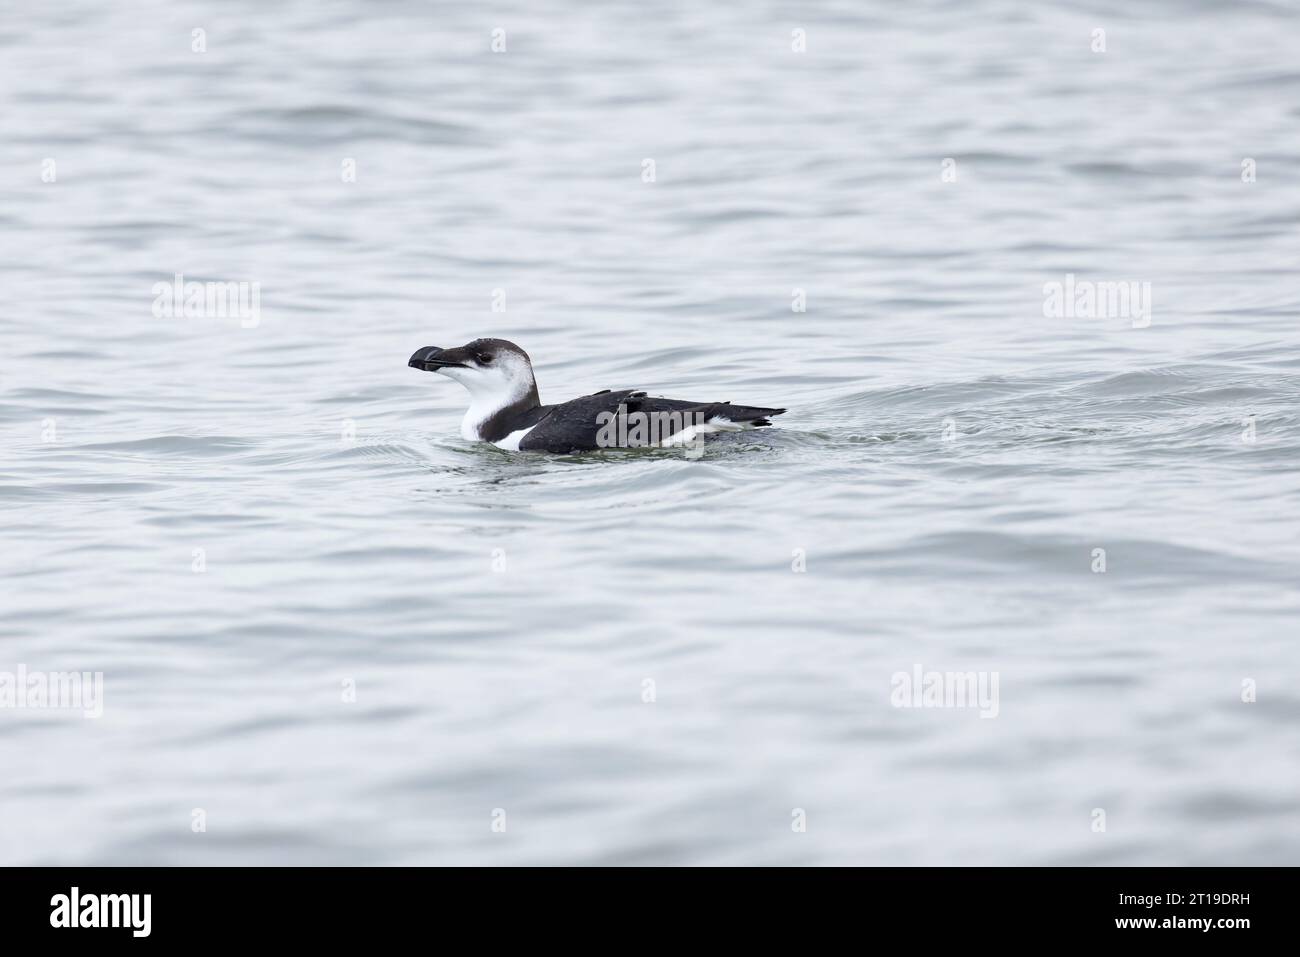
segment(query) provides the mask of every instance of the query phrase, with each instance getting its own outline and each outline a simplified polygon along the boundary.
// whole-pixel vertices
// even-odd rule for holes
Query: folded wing
[[[699,435],[722,431],[735,431],[770,425],[770,417],[784,413],[785,409],[735,405],[729,402],[699,402],[652,397],[635,390],[598,392],[556,406],[521,440],[520,449],[563,453],[609,447],[611,433],[624,441],[612,442],[613,448],[683,443]],[[635,426],[638,421],[654,425],[642,431],[635,428],[609,429],[611,419],[626,415],[629,425]]]

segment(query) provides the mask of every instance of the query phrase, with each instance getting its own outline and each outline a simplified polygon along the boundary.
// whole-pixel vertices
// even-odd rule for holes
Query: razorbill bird
[[[632,390],[598,392],[556,405],[542,405],[529,357],[518,345],[502,339],[481,338],[456,348],[423,347],[411,355],[408,366],[442,374],[459,382],[470,392],[470,405],[460,428],[465,439],[489,442],[503,449],[563,453],[602,448],[683,445],[710,433],[741,430],[770,425],[769,417],[781,414],[786,409],[740,406],[725,402],[704,403],[647,396],[645,392]]]

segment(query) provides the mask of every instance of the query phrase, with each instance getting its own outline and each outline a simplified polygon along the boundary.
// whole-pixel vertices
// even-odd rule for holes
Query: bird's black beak
[[[417,350],[410,358],[407,366],[427,371],[435,371],[441,368],[456,367],[464,367],[454,354],[455,350],[446,350],[439,347],[429,346]]]

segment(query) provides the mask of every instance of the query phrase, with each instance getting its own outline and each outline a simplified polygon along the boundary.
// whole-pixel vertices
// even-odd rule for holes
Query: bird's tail
[[[729,402],[723,402],[701,407],[700,411],[706,423],[721,425],[730,424],[740,428],[751,428],[771,425],[771,417],[782,414],[788,410],[781,408],[771,408],[734,405]]]

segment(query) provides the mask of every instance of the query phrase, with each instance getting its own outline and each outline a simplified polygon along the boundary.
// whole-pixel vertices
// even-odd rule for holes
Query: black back
[[[601,429],[601,413],[620,414],[620,409],[628,413],[681,413],[697,421],[706,421],[713,416],[724,417],[735,423],[746,423],[756,426],[769,424],[768,417],[784,413],[784,409],[738,406],[728,402],[703,403],[646,396],[644,392],[623,390],[600,392],[554,406],[540,407],[537,411],[543,413],[534,429],[524,437],[520,449],[562,453],[598,449],[597,439]],[[503,435],[527,425],[515,425]]]

